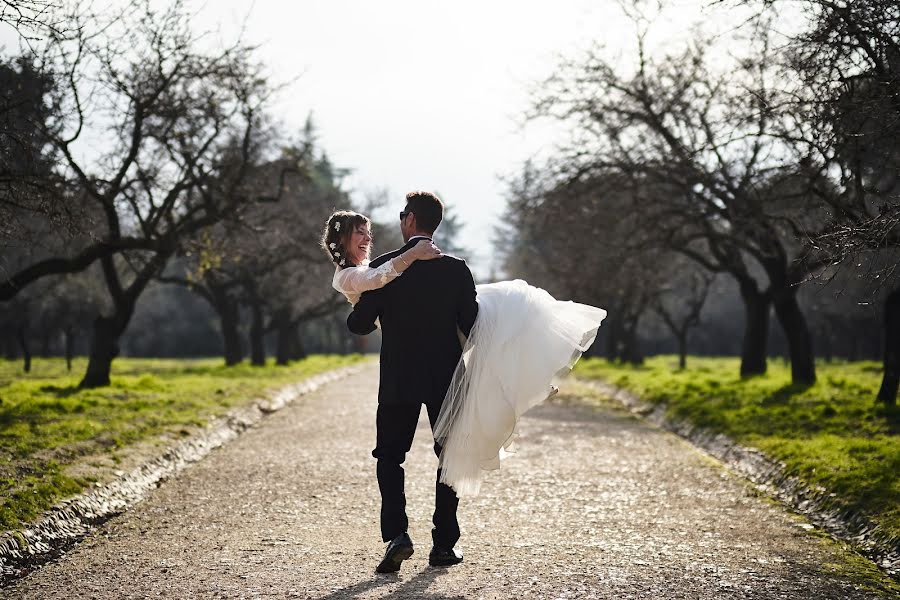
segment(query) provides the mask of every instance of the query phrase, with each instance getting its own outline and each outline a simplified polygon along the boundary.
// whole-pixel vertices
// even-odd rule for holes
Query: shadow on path
[[[381,587],[396,585],[399,581],[401,583],[391,591],[387,597],[394,598],[413,598],[425,600],[465,600],[464,596],[455,595],[451,596],[440,593],[427,593],[428,589],[435,580],[447,571],[443,568],[427,567],[404,582],[398,574],[373,574],[371,578],[353,585],[338,589],[327,595],[319,598],[318,600],[347,600],[356,598],[365,593]]]

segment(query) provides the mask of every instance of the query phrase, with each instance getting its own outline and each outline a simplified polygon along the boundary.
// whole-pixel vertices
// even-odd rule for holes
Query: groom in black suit
[[[377,318],[382,328],[376,447],[372,454],[377,460],[377,477],[382,498],[381,529],[383,539],[388,545],[384,558],[377,568],[377,572],[395,572],[413,552],[413,545],[407,533],[408,524],[402,463],[411,447],[422,403],[425,407],[433,429],[461,352],[457,328],[468,336],[475,321],[478,308],[473,277],[463,260],[445,255],[435,260],[414,262],[402,275],[383,288],[363,293],[347,320],[350,331],[364,336],[375,330]],[[406,206],[400,214],[402,234],[406,243],[403,247],[380,256],[369,264],[376,267],[404,252],[423,238],[430,239],[442,219],[443,205],[438,197],[428,192],[412,192],[406,196]],[[462,555],[454,547],[460,535],[456,514],[458,499],[453,489],[439,481],[439,468],[432,535],[434,544],[428,562],[434,566],[449,566],[462,561]],[[439,455],[442,447],[435,441],[434,450]]]

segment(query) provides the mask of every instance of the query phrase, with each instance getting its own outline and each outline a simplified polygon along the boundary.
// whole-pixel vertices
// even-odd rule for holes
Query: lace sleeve
[[[393,265],[400,258],[394,258],[374,269],[364,265],[337,270],[333,279],[333,287],[350,299],[352,295],[355,299],[363,292],[381,288],[402,274]]]

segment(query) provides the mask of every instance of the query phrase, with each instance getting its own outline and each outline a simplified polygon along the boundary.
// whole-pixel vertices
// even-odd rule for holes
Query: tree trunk
[[[31,361],[32,357],[29,346],[27,336],[26,325],[23,324],[18,327],[16,331],[16,337],[23,354],[23,369],[25,373],[29,373],[31,369]]]
[[[623,328],[623,337],[622,360],[634,365],[641,365],[644,361],[643,355],[640,351],[640,347],[637,333],[639,318],[635,318]]]
[[[816,380],[815,361],[811,336],[804,316],[797,301],[796,293],[797,287],[787,290],[782,290],[775,295],[774,306],[776,315],[788,342],[788,348],[791,365],[792,383],[796,385],[812,385]]]
[[[71,372],[74,349],[74,330],[73,326],[69,325],[64,328],[64,336],[65,340],[64,347],[65,356],[67,368],[67,371]]]
[[[740,287],[745,309],[745,325],[742,344],[740,372],[741,377],[745,377],[764,374],[767,370],[766,353],[770,304],[769,298],[750,285],[742,284]]]
[[[140,270],[127,288],[123,288],[112,255],[100,258],[105,280],[113,302],[113,312],[111,316],[100,315],[94,320],[88,367],[79,387],[88,388],[107,386],[110,382],[111,363],[119,353],[119,339],[126,329],[133,315],[138,298],[151,280],[161,272],[174,249],[169,248],[166,252],[157,252]]]
[[[251,316],[250,339],[251,363],[254,366],[265,366],[264,330],[263,314],[260,302],[255,298],[251,298]]]
[[[306,355],[299,333],[298,323],[285,320],[278,325],[277,350],[277,356],[276,363],[280,365],[286,365],[290,361],[304,359]],[[353,336],[357,339],[362,339],[358,336]]]
[[[110,317],[98,316],[94,322],[87,370],[78,387],[85,388],[92,388],[110,385],[110,374],[112,361],[118,356],[120,350],[119,345],[119,338],[124,328],[121,323],[121,319],[117,313]]]
[[[294,328],[288,319],[281,315],[276,317],[276,364],[280,366],[286,366],[290,359],[291,329]]]
[[[226,366],[233,366],[238,364],[244,359],[239,330],[239,307],[237,302],[230,298],[225,298],[221,304],[217,307],[219,316],[222,333],[224,349],[224,357]]]
[[[604,353],[608,362],[615,362],[620,356],[621,326],[621,320],[618,316],[618,312],[614,313],[610,311],[614,316],[609,319],[609,327],[605,329],[604,333],[606,336]]]
[[[676,337],[678,346],[679,360],[679,370],[683,370],[686,369],[687,340],[687,332],[680,332]]]
[[[292,360],[301,360],[307,357],[307,353],[300,334],[299,328],[295,327],[293,331],[291,350],[289,357]],[[365,336],[353,336],[360,340],[365,340]]]
[[[883,360],[884,372],[882,383],[877,398],[881,402],[890,407],[896,406],[896,399],[900,377],[900,287],[890,293],[886,299],[884,315],[884,356]]]
[[[228,293],[228,286],[220,284],[212,275],[206,274],[206,288],[198,287],[193,289],[209,302],[216,312],[219,318],[223,345],[223,355],[226,366],[235,366],[244,360],[244,354],[239,332],[240,322],[240,306],[238,300]]]

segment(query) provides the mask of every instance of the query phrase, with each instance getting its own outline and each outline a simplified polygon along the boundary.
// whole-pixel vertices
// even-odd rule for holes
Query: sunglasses
[[[400,219],[401,221],[405,219],[412,211],[408,211],[404,210],[406,211],[402,211],[399,213]]]

